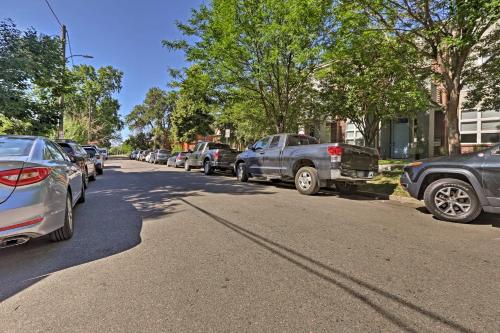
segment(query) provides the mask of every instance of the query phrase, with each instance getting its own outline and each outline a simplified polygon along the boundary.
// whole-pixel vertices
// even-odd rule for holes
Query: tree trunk
[[[460,86],[456,79],[452,85],[451,89],[448,89],[448,93],[446,107],[446,111],[448,148],[449,155],[458,155],[461,153],[460,136],[460,131],[458,117],[459,108],[460,90]]]

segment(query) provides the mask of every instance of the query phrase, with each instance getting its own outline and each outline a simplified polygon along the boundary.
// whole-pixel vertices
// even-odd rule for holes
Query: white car
[[[145,161],[150,163],[152,162],[151,158],[152,160],[152,154],[153,156],[154,152],[149,152],[145,158]]]
[[[104,158],[100,151],[98,147],[94,145],[85,145],[81,147],[85,148],[84,149],[94,161],[96,170],[98,175],[102,175],[103,174],[104,166]]]
[[[106,160],[108,159],[108,150],[105,148],[98,148],[98,150],[101,156],[102,155],[105,161]]]

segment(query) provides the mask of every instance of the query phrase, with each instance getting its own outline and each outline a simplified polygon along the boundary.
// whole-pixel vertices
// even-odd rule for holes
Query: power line
[[[45,0],[45,2],[49,8],[59,25],[60,26],[62,27],[62,24],[55,12],[51,6],[48,0]]]
[[[66,29],[66,35],[68,40],[68,44],[70,55],[71,62],[73,67],[74,67],[74,63],[72,50],[70,38],[69,33]]]

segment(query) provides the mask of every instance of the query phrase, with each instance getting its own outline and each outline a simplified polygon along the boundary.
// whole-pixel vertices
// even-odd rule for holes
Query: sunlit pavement
[[[51,243],[45,236],[22,246],[0,250],[0,332],[40,331],[77,332],[145,331],[192,332],[359,332],[388,331],[433,332],[500,331],[500,218],[485,215],[472,225],[453,224],[434,220],[422,207],[355,196],[341,197],[331,190],[312,197],[302,196],[290,185],[273,185],[262,182],[238,183],[229,175],[206,176],[197,171],[187,173],[182,170],[128,160],[109,160],[105,172],[88,189],[86,202],[75,210],[76,225],[74,238],[67,242]]]

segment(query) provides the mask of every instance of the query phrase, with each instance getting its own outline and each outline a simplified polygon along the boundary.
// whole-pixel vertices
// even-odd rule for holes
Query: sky
[[[182,37],[175,26],[176,20],[185,21],[189,18],[192,8],[197,8],[204,0],[48,0],[61,22],[67,26],[73,54],[87,54],[93,56],[93,59],[73,58],[75,64],[88,64],[97,67],[110,65],[124,72],[123,87],[117,96],[121,105],[120,114],[124,116],[129,113],[134,106],[142,102],[148,89],[155,86],[166,89],[169,79],[167,71],[169,67],[180,68],[186,65],[182,52],[170,52],[162,46],[161,41],[165,39],[177,39]],[[0,0],[0,20],[11,18],[20,29],[32,27],[40,33],[51,35],[60,35],[60,27],[44,0]],[[123,140],[130,132],[125,128],[122,132]]]

